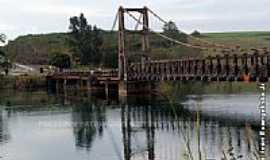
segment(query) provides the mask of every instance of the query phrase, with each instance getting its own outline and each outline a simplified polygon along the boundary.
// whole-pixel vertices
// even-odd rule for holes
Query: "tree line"
[[[4,71],[6,75],[8,74],[9,70],[9,68],[13,67],[12,66],[9,60],[6,56],[6,54],[2,49],[1,47],[0,49],[0,71]],[[0,43],[4,44],[5,43],[7,38],[5,34],[1,33],[0,34]]]
[[[68,57],[70,56],[65,54],[60,53],[56,54],[51,58],[50,63],[52,65],[54,65],[61,68],[70,68],[71,66],[71,58],[77,60],[78,60],[81,65],[95,65],[99,64],[101,59],[102,53],[101,47],[103,43],[103,37],[100,29],[95,25],[93,26],[88,24],[87,20],[84,15],[85,14],[80,14],[80,16],[76,16],[72,17],[69,19],[70,23],[69,27],[70,33],[69,43],[72,49],[73,54],[72,57]]]

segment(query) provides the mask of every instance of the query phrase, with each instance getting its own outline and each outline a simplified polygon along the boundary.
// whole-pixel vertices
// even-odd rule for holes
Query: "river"
[[[179,160],[191,159],[198,160],[212,159],[221,160],[225,154],[227,158],[237,157],[244,160],[255,159],[258,153],[259,131],[260,127],[259,123],[260,117],[258,106],[259,102],[259,92],[232,92],[176,94],[168,98],[159,95],[133,96],[126,98],[118,98],[112,95],[108,100],[101,96],[92,96],[83,92],[69,93],[69,95],[52,93],[45,91],[38,91],[28,92],[9,90],[0,91],[0,159],[7,160],[104,160]],[[269,135],[266,143],[268,156],[269,154]],[[270,111],[269,104],[266,111]]]

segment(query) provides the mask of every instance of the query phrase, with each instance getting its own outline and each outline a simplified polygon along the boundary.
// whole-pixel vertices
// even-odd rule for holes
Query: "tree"
[[[5,52],[3,50],[2,51],[0,47],[0,56],[4,56],[3,57],[5,56]]]
[[[1,33],[0,34],[0,41],[1,43],[5,43],[6,39],[6,35]]]
[[[108,47],[107,47],[103,49],[103,53],[104,55],[102,60],[103,64],[104,67],[113,68],[117,68],[118,64],[118,55],[117,48],[118,50],[117,46],[110,46]]]
[[[0,51],[0,68],[5,71],[5,74],[8,75],[9,69],[10,67],[11,69],[12,65],[9,60],[5,57],[5,53],[1,50]]]
[[[164,25],[163,28],[163,34],[169,37],[177,40],[183,42],[187,42],[187,35],[183,33],[181,33],[176,25],[173,21],[170,21]],[[172,42],[168,42],[166,46],[172,46],[176,44]]]
[[[195,37],[200,37],[201,35],[202,34],[198,31],[196,30],[190,34]]]
[[[70,68],[71,66],[71,60],[69,55],[65,54],[56,53],[55,55],[54,53],[54,56],[50,58],[49,63],[49,64],[57,67],[62,69],[65,68]]]
[[[7,60],[5,61],[4,62],[0,64],[1,68],[3,68],[3,70],[4,70],[6,75],[8,75],[9,71],[9,70],[12,66],[12,64]]]
[[[175,36],[177,36],[179,33],[178,27],[176,25],[173,21],[169,21],[169,22],[165,24],[163,28],[163,32],[168,35]]]
[[[82,13],[79,17],[75,16],[70,18],[70,24],[69,28],[71,31],[71,38],[70,42],[74,49],[74,51],[80,58],[80,62],[85,65],[90,63],[94,64],[98,64],[100,60],[101,56],[101,47],[103,43],[103,39],[101,34],[101,30],[99,29],[95,26],[88,25],[87,19],[85,18],[83,14]]]
[[[8,75],[9,71],[10,70],[8,69],[12,67],[12,65],[6,56],[5,52],[0,48],[0,68],[4,70],[6,75]],[[5,34],[0,33],[0,43],[4,43],[6,42],[6,38],[7,38]]]
[[[103,43],[103,39],[102,34],[100,29],[98,29],[94,24],[93,30],[93,34],[92,32],[93,40],[92,40],[94,47],[93,45],[94,53],[93,51],[94,55],[93,57],[95,57],[94,60],[94,61],[98,61],[99,62],[102,55],[101,47]]]

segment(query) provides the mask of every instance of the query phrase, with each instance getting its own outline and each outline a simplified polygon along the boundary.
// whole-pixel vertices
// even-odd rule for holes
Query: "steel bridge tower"
[[[147,7],[139,8],[124,8],[121,6],[118,11],[118,25],[119,29],[118,34],[118,77],[120,81],[119,84],[119,95],[123,95],[123,96],[127,95],[128,85],[128,56],[128,51],[126,47],[126,38],[127,34],[133,33],[134,34],[136,33],[141,35],[142,37],[142,52],[146,52],[150,50],[149,37],[149,20],[148,11]],[[131,12],[136,12],[142,15],[142,30],[127,30],[125,27],[125,13],[131,15]]]

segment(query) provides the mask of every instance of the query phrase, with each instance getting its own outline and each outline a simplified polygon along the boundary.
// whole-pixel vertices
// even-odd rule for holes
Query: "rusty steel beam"
[[[242,81],[246,79],[247,75],[251,81],[268,81],[270,74],[270,56],[269,52],[259,53],[256,50],[252,53],[245,53],[241,55],[234,54],[232,55],[226,54],[222,56],[218,55],[214,57],[210,56],[205,58],[190,58],[171,60],[147,61],[131,64],[132,68],[130,71],[128,79],[130,81],[144,81],[181,80],[196,80],[229,81],[233,80]],[[90,71],[86,71],[82,72],[78,71],[67,71],[48,75],[47,78],[53,80],[76,79],[84,79],[89,78]],[[109,80],[110,81],[120,81],[115,71],[111,70],[112,71],[105,71],[95,72],[93,76],[96,80],[101,81]],[[203,77],[200,79],[195,77]]]
[[[138,12],[143,13],[145,9],[143,8],[124,8],[124,11],[127,12]]]

